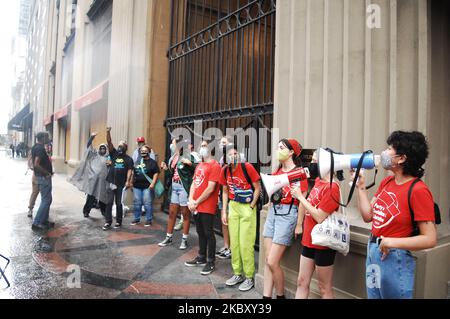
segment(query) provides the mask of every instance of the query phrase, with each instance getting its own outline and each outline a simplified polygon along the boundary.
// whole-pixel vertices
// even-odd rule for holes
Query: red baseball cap
[[[143,137],[138,137],[137,139],[137,143],[145,143],[145,138]]]
[[[302,147],[299,142],[295,139],[288,139],[290,145],[291,145],[293,150],[296,157],[300,156],[300,155],[302,151]]]

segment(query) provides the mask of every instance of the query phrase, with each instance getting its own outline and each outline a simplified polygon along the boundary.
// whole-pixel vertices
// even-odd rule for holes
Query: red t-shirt
[[[408,193],[411,185],[414,181],[414,179],[402,185],[397,185],[392,176],[383,179],[375,195],[377,199],[372,208],[373,215],[372,224],[372,234],[377,237],[381,236],[399,238],[406,237],[410,237],[413,229],[408,203]],[[420,181],[414,186],[410,201],[414,214],[415,221],[435,221],[434,210],[434,201],[431,193],[424,182]]]
[[[295,182],[290,184],[290,186],[286,186],[282,188],[282,194],[283,198],[281,199],[281,203],[283,204],[290,205],[292,201],[293,198],[291,192],[291,188],[295,188],[299,186],[301,187],[301,191],[303,192],[307,192],[308,188],[308,184],[307,180],[303,180],[300,182]],[[295,168],[290,171],[286,172],[283,172],[281,168],[275,172],[271,175],[280,175],[288,173],[297,169],[299,168]],[[299,205],[299,201],[296,199],[294,199],[294,205],[297,206]]]
[[[326,213],[331,214],[339,209],[339,205],[336,201],[340,201],[340,189],[339,185],[335,182],[333,182],[331,192],[330,191],[330,183],[317,178],[313,187],[307,200],[310,204],[318,209],[320,209]],[[311,234],[313,227],[318,224],[307,210],[305,214],[304,225],[304,229],[302,239],[302,245],[306,247],[313,248],[321,250],[329,249],[328,247],[313,245],[312,240]]]
[[[220,177],[220,185],[227,185],[229,190],[228,194],[229,200],[234,200],[235,196],[234,192],[234,188],[245,190],[251,189],[253,187],[248,182],[242,169],[241,164],[239,164],[235,170],[230,174],[230,169],[226,166],[222,169]],[[254,167],[249,163],[245,163],[245,167],[250,178],[251,182],[256,182],[260,180],[260,176]],[[227,173],[227,180],[225,180],[225,169]]]
[[[174,171],[174,174],[172,180],[176,182],[180,182],[181,181],[180,177],[178,173],[178,165],[179,156],[175,156],[172,161],[171,163],[171,167]]]
[[[193,200],[198,199],[201,195],[207,188],[209,182],[217,182],[214,192],[203,202],[199,205],[197,209],[199,213],[216,214],[217,207],[218,201],[219,188],[219,184],[221,169],[220,165],[213,159],[210,163],[201,162],[196,168],[193,180],[194,188]]]

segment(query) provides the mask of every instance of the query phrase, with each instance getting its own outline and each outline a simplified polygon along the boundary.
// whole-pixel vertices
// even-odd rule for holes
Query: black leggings
[[[202,213],[199,212],[195,218],[196,223],[196,227],[199,238],[199,257],[203,258],[207,257],[207,262],[215,262],[216,240],[214,231],[214,227],[215,215],[212,214]]]

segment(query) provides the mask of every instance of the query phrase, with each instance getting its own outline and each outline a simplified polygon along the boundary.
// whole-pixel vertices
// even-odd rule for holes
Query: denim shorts
[[[171,204],[178,205],[182,207],[187,207],[188,205],[188,195],[181,182],[179,183],[172,182],[172,187]]]
[[[265,221],[263,236],[266,238],[272,238],[273,243],[285,246],[291,246],[293,239],[296,225],[297,225],[298,210],[297,206],[293,205],[289,213],[290,205],[272,205],[269,212],[266,222]]]
[[[373,243],[369,242],[367,251],[366,268],[366,282],[367,294],[369,299],[412,299],[414,295],[414,287],[416,262],[410,251],[401,249],[390,249],[388,255],[383,261],[381,260],[382,254],[377,243]]]

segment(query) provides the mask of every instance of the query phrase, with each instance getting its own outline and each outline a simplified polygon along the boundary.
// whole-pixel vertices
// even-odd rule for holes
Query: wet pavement
[[[99,210],[92,210],[90,219],[83,218],[82,211],[86,196],[68,183],[66,175],[55,175],[53,181],[53,201],[50,213],[50,220],[56,223],[55,228],[42,236],[31,231],[31,220],[27,216],[28,199],[31,193],[31,171],[26,174],[27,160],[10,159],[0,150],[0,211],[2,222],[0,226],[0,254],[10,258],[11,263],[6,270],[6,275],[12,286],[5,289],[5,281],[0,279],[0,299],[43,299],[54,298],[61,299],[88,298],[157,299],[162,298],[178,299],[182,298],[209,299],[260,299],[261,295],[254,289],[248,292],[241,292],[235,287],[227,287],[224,283],[232,274],[230,260],[216,260],[216,269],[210,276],[200,275],[201,268],[191,268],[184,266],[184,262],[196,256],[198,248],[198,242],[195,226],[191,227],[188,250],[182,251],[178,249],[181,239],[181,232],[175,232],[173,246],[162,248],[156,245],[165,238],[166,214],[156,211],[153,225],[147,229],[143,225],[131,226],[132,216],[129,212],[124,220],[122,229],[105,232],[101,229],[104,221]],[[223,242],[221,237],[217,235],[217,248],[222,247]],[[0,267],[4,268],[5,262],[0,259]],[[39,207],[40,198],[38,198],[35,209]]]

